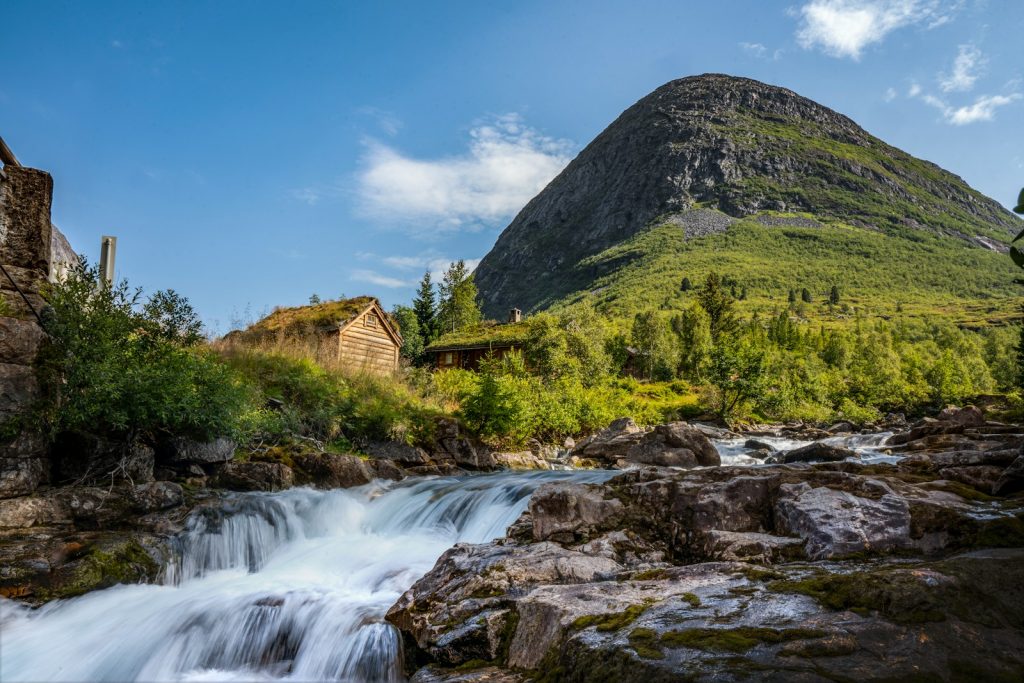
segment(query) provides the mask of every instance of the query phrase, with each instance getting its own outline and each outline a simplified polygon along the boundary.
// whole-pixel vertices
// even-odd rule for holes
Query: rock
[[[49,482],[51,465],[46,441],[40,436],[27,430],[21,430],[19,434],[12,440],[0,445],[0,499],[31,494],[42,485]]]
[[[140,513],[144,514],[176,507],[182,505],[184,498],[182,487],[175,483],[164,481],[159,481],[132,487],[130,495],[133,508]]]
[[[613,421],[607,428],[584,439],[576,445],[573,454],[582,458],[598,459],[611,462],[624,457],[630,448],[639,443],[642,437],[642,431],[631,418],[625,417]]]
[[[367,465],[374,478],[396,481],[403,479],[407,476],[405,471],[393,462],[386,460],[370,460]]]
[[[695,428],[684,422],[675,422],[656,426],[653,433],[661,438],[665,444],[671,447],[690,450],[696,457],[697,463],[702,466],[717,466],[721,464],[720,456],[717,450],[708,438],[701,430]]]
[[[848,421],[840,421],[833,424],[825,430],[830,434],[851,433],[857,430],[857,426]]]
[[[772,564],[806,558],[803,539],[777,536],[758,532],[736,532],[720,530],[710,530],[707,535],[708,541],[707,554],[709,558],[724,561],[749,561],[765,564]]]
[[[958,467],[993,466],[1007,467],[1019,457],[1020,450],[999,450],[980,451],[976,450],[955,451],[929,454],[927,458],[932,465],[939,468]]]
[[[815,443],[782,453],[780,460],[784,463],[807,462],[832,462],[845,460],[851,458],[859,458],[858,454],[853,450],[820,442]]]
[[[35,362],[37,355],[48,337],[34,319],[23,319],[12,317],[0,316],[0,363],[13,365],[30,366]]]
[[[656,426],[653,430],[645,433],[629,418],[621,418],[612,423],[608,428],[584,440],[573,452],[575,456],[596,459],[622,467],[633,465],[650,465],[676,467],[716,466],[720,464],[720,457],[714,446],[702,431],[684,422],[678,422]]]
[[[969,405],[962,408],[958,408],[954,406],[949,406],[941,411],[938,416],[939,421],[950,423],[957,426],[964,427],[977,427],[985,424],[985,418],[983,413],[977,406]]]
[[[310,485],[322,489],[347,488],[366,484],[376,477],[370,465],[373,461],[367,462],[355,455],[324,453],[318,454],[304,453],[293,456],[295,468],[295,483],[302,485]],[[382,471],[389,471],[383,468],[388,465],[395,466],[390,460],[381,460]]]
[[[575,448],[576,444],[575,440],[570,436],[565,439],[563,443],[563,449],[567,451],[571,451]]]
[[[161,442],[158,447],[158,457],[160,461],[175,466],[180,466],[193,464],[200,465],[218,464],[232,460],[236,449],[236,443],[230,439],[222,437],[208,441],[200,441],[185,437],[172,437]]]
[[[416,466],[426,464],[431,460],[424,449],[401,442],[388,441],[386,442],[372,442],[364,448],[366,453],[377,459],[389,460],[404,466]]]
[[[120,526],[126,519],[135,517],[132,500],[124,487],[105,488],[81,486],[74,486],[57,489],[52,495],[70,514],[75,526],[80,529],[108,529]]]
[[[258,462],[244,462],[235,461],[224,464],[215,477],[216,485],[233,490],[246,491],[277,491],[289,488],[293,485],[293,474],[292,469],[282,463]]]
[[[431,459],[439,464],[449,461],[463,468],[473,470],[493,470],[496,465],[489,451],[480,444],[476,444],[470,439],[461,435],[458,421],[451,418],[438,418],[435,422],[435,443],[430,452]]]
[[[838,557],[866,551],[883,552],[909,547],[911,517],[908,503],[882,482],[869,482],[877,497],[872,499],[825,487],[813,487],[805,482],[794,484],[781,484],[779,497],[775,505],[777,523],[781,532],[798,535],[807,541],[806,548],[808,556],[814,560]]]
[[[155,456],[153,447],[139,441],[128,443],[79,432],[67,432],[58,436],[53,448],[53,456],[57,481],[91,485],[108,485],[113,482],[126,481],[136,484],[154,481]]]
[[[35,369],[30,365],[26,365],[0,362],[0,416],[15,415],[25,410],[39,396],[39,386]]]
[[[558,482],[545,484],[538,488],[530,499],[529,510],[532,519],[533,539],[540,541],[552,539],[563,541],[571,541],[588,537],[595,529],[605,525],[622,512],[623,505],[618,499],[605,499],[600,490],[584,484]]]
[[[992,488],[993,495],[1004,496],[1019,492],[1024,490],[1024,455],[1017,458],[1001,475]]]
[[[491,455],[498,466],[508,469],[519,470],[546,470],[551,468],[548,462],[540,458],[531,451],[523,451],[512,453],[495,453]]]
[[[503,670],[496,667],[481,667],[466,671],[448,671],[430,666],[419,669],[409,680],[409,683],[526,683],[528,679],[524,675],[514,672]]]
[[[766,442],[755,439],[747,439],[742,446],[746,449],[757,451],[762,451],[773,452],[777,449],[772,445]]]
[[[66,525],[71,523],[71,517],[70,512],[60,500],[49,497],[33,496],[0,500],[0,528],[8,529],[13,528],[25,528],[39,526]]]
[[[968,467],[948,467],[938,471],[941,477],[967,485],[982,493],[988,494],[992,492],[997,481],[1004,470],[1000,467],[987,465]]]

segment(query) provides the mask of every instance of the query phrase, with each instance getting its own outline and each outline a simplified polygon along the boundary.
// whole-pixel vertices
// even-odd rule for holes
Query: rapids
[[[526,507],[530,494],[542,483],[556,480],[603,481],[617,474],[610,471],[501,473],[497,474],[410,480],[395,484],[376,483],[355,489],[324,491],[294,489],[274,494],[228,495],[220,508],[194,512],[179,539],[178,559],[166,568],[164,585],[122,585],[31,610],[0,598],[0,681],[17,681],[402,681],[400,646],[396,630],[382,620],[388,608],[456,542],[483,542],[501,536]]]

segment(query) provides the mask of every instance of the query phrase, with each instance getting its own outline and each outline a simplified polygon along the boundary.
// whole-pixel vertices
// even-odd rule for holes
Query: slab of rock
[[[140,513],[145,514],[181,506],[184,500],[183,488],[178,484],[166,481],[158,481],[133,487],[129,493],[133,508]]]
[[[833,462],[845,460],[851,458],[859,458],[858,454],[853,450],[820,442],[816,442],[799,448],[785,452],[780,455],[781,462],[785,463],[808,462]]]
[[[953,406],[949,406],[941,411],[938,416],[938,420],[958,426],[963,427],[978,427],[984,425],[986,421],[983,412],[978,407],[971,405],[960,408]]]
[[[42,485],[49,482],[51,466],[48,445],[42,437],[27,430],[23,430],[12,440],[0,445],[0,499],[31,494]]]
[[[532,521],[533,539],[540,541],[554,539],[568,542],[591,535],[594,530],[607,524],[622,512],[623,505],[617,498],[606,499],[600,489],[585,484],[558,482],[541,485],[529,501],[529,510]]]
[[[71,513],[60,500],[51,497],[33,496],[0,500],[0,528],[5,529],[41,526],[66,525],[71,523]]]
[[[775,505],[777,524],[781,532],[799,536],[807,541],[806,548],[808,556],[814,560],[840,557],[862,552],[883,552],[910,547],[911,515],[908,503],[882,482],[875,482],[878,499],[862,497],[848,492],[825,487],[813,487],[804,481],[796,484],[783,484],[780,488],[780,495]]]
[[[755,532],[738,532],[719,530],[710,530],[707,534],[708,543],[707,552],[708,557],[722,561],[731,561],[754,562],[762,564],[772,564],[806,558],[803,538],[784,537]]]
[[[242,462],[235,461],[224,464],[215,477],[216,485],[232,490],[243,491],[278,491],[293,487],[294,481],[292,469],[282,463],[260,462]]]
[[[364,449],[370,456],[376,459],[389,460],[404,466],[416,466],[426,464],[431,460],[424,449],[401,442],[393,441],[384,442],[372,442],[366,445]]]
[[[531,451],[520,451],[522,452],[504,453],[494,453],[492,456],[497,466],[514,470],[546,470],[551,469],[550,464],[545,460],[537,456]]]
[[[777,450],[773,445],[763,441],[755,439],[747,439],[742,446],[746,449],[757,451],[762,451],[773,452]]]
[[[379,475],[371,467],[374,461],[364,461],[356,455],[325,453],[303,453],[292,456],[295,467],[294,478],[297,485],[308,485],[322,489],[347,488],[364,485],[376,478],[392,478]],[[380,460],[381,472],[390,472],[389,465],[399,472],[397,478],[401,478],[401,471],[389,460]]]

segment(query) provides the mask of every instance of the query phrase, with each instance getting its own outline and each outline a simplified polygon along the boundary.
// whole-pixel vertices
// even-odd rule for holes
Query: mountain
[[[975,300],[1014,295],[1012,266],[1005,254],[1007,241],[1022,227],[1021,220],[953,174],[883,142],[846,117],[789,90],[738,77],[710,74],[670,81],[627,109],[519,212],[475,270],[485,314],[500,318],[513,306],[529,311],[586,298],[611,311],[639,305],[674,305],[682,276],[697,284],[711,268],[727,274],[756,296],[774,299],[791,287],[807,287],[817,294],[836,284],[849,294],[934,302]]]

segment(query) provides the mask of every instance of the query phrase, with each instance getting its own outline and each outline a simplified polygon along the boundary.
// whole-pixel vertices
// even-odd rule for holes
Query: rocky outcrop
[[[620,418],[612,423],[609,427],[585,439],[575,446],[572,455],[623,468],[640,465],[649,465],[690,468],[701,466],[718,466],[721,461],[717,450],[702,430],[683,422],[675,422],[656,426],[650,430],[642,430],[631,418]]]
[[[604,484],[554,483],[539,488],[505,540],[453,548],[391,608],[386,618],[404,634],[407,666],[414,680],[450,681],[479,670],[482,680],[656,680],[733,680],[755,671],[758,680],[893,680],[917,675],[944,681],[998,678],[1024,668],[1024,626],[1018,609],[1024,598],[1024,522],[1017,500],[998,505],[954,494],[937,471],[921,465],[865,465],[847,462],[751,469],[729,467],[684,471],[656,468],[631,470]],[[971,656],[960,656],[962,642],[971,642]]]
[[[294,477],[291,468],[281,463],[273,463],[252,461],[248,462],[235,461],[224,464],[219,470],[214,480],[215,485],[233,490],[244,491],[278,491],[291,488],[294,482]]]
[[[56,483],[98,485],[124,480],[134,483],[144,483],[154,480],[155,452],[153,448],[139,440],[127,441],[106,438],[84,433],[66,433],[60,435],[51,451]]]
[[[780,462],[786,463],[809,462],[832,462],[858,458],[857,453],[850,449],[842,447],[819,442],[815,442],[806,446],[785,452],[777,457]]]
[[[237,444],[229,438],[219,438],[208,441],[202,441],[183,436],[177,436],[162,440],[158,446],[158,456],[161,463],[171,467],[181,468],[190,465],[211,465],[230,461],[235,455]]]

